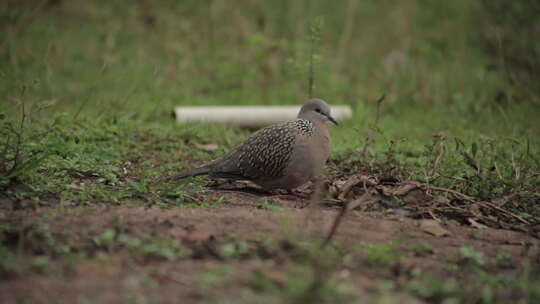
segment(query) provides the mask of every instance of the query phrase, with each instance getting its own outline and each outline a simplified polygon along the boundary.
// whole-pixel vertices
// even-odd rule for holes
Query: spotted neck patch
[[[298,119],[294,121],[294,123],[296,127],[301,133],[302,134],[311,136],[313,133],[313,125],[309,120],[303,119]]]

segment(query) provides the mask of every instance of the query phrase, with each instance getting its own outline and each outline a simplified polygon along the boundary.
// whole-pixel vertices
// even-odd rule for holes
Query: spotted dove
[[[302,185],[321,174],[330,153],[330,138],[325,124],[328,120],[338,126],[338,122],[330,115],[330,109],[327,103],[320,99],[312,99],[302,106],[296,120],[279,124],[272,125],[256,132],[235,148],[224,156],[198,168],[185,171],[173,178],[178,179],[205,174],[213,178],[223,178],[235,180],[249,180],[267,190],[280,189],[291,190]]]

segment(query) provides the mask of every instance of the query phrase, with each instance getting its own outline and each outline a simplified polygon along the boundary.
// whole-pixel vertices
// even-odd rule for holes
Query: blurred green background
[[[1,112],[16,125],[24,102],[28,128],[47,129],[47,122],[63,117],[63,137],[77,131],[69,129],[85,123],[107,132],[107,127],[120,120],[134,122],[139,127],[191,138],[192,142],[215,142],[228,148],[246,136],[211,126],[186,127],[175,125],[171,116],[173,106],[233,104],[302,104],[309,96],[310,78],[314,83],[312,95],[326,100],[331,104],[350,104],[355,112],[354,117],[339,127],[331,127],[334,159],[359,158],[367,154],[395,153],[400,158],[412,158],[417,164],[438,163],[435,149],[450,150],[444,147],[449,138],[455,140],[455,154],[445,153],[454,172],[461,171],[471,161],[457,150],[465,147],[473,159],[479,150],[491,167],[494,159],[508,165],[506,176],[518,184],[525,177],[515,165],[517,154],[533,172],[539,167],[540,96],[540,1],[428,1],[424,0],[260,1],[193,0],[177,1],[112,1],[64,0],[8,1],[0,3],[0,76]],[[177,148],[176,161],[194,156]],[[383,95],[387,96],[379,108],[378,120],[376,102]],[[123,130],[122,138],[134,138],[135,134]]]
[[[32,101],[53,100],[56,108],[71,110],[81,108],[88,116],[98,108],[119,113],[138,113],[145,116],[167,114],[172,106],[186,104],[268,104],[301,103],[307,98],[309,62],[313,26],[317,28],[315,35],[314,94],[335,104],[364,105],[387,93],[386,109],[395,112],[423,105],[427,111],[440,106],[449,114],[473,116],[485,110],[517,103],[539,105],[538,90],[516,76],[521,61],[528,63],[529,78],[538,77],[539,24],[535,19],[536,1],[522,1],[511,4],[500,1],[242,1],[232,4],[225,0],[191,1],[8,1],[2,4],[2,44],[0,49],[2,76],[1,91],[4,101],[13,106],[23,84],[32,87],[26,92]],[[530,81],[538,86],[538,78]],[[521,13],[531,14],[516,18]]]
[[[384,112],[405,124],[424,124],[428,117],[416,122],[403,119],[411,109],[422,109],[423,113],[443,111],[446,117],[454,116],[477,120],[487,111],[514,113],[519,120],[532,111],[538,113],[540,23],[537,19],[540,5],[537,1],[389,1],[240,1],[232,3],[226,0],[190,1],[84,1],[74,0],[8,1],[0,4],[2,44],[0,50],[2,78],[0,89],[4,105],[15,106],[23,85],[29,86],[26,93],[30,106],[45,101],[54,103],[51,111],[79,111],[85,116],[137,114],[146,119],[155,119],[169,114],[173,106],[193,104],[301,104],[308,96],[310,51],[314,40],[314,96],[326,99],[332,104],[349,104],[357,108],[359,113],[371,113],[370,105],[382,94],[386,94]],[[452,120],[432,124],[443,130]],[[523,129],[537,125],[537,118]]]

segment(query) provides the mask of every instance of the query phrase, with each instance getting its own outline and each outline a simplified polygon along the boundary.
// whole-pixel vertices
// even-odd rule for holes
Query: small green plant
[[[383,267],[391,265],[399,260],[401,256],[401,252],[399,246],[396,242],[391,241],[386,244],[376,244],[364,243],[360,245],[363,251],[362,261],[370,266],[379,266]]]
[[[46,256],[38,256],[34,258],[31,265],[34,271],[41,273],[43,273],[46,269],[50,262],[50,257]]]
[[[199,281],[202,289],[205,290],[210,290],[214,288],[218,287],[226,283],[230,278],[235,273],[233,268],[228,265],[224,265],[205,272],[201,276]]]
[[[419,297],[427,300],[431,302],[452,303],[459,302],[461,292],[461,288],[458,282],[452,278],[446,280],[437,278],[427,275],[422,275],[422,276],[414,279],[407,284],[407,289],[411,292]]]
[[[116,231],[112,229],[108,229],[98,235],[93,237],[92,239],[96,246],[100,247],[101,248],[105,248],[109,250],[107,251],[112,251],[114,244],[116,235]]]
[[[16,260],[15,262],[16,257],[14,253],[0,243],[0,276],[6,278],[12,277],[18,274],[18,270]]]
[[[150,239],[142,243],[142,245],[138,247],[146,259],[153,258],[158,258],[162,259],[173,260],[185,257],[189,255],[184,249],[181,245],[179,241],[166,236],[166,237],[155,239]]]
[[[537,288],[540,284],[540,266],[539,261],[533,262],[526,260],[523,264],[523,272],[518,276],[517,281],[517,285],[518,289],[522,291],[525,295],[526,299],[531,303],[538,300],[540,297],[540,290]]]
[[[309,265],[294,265],[291,269],[277,275],[269,275],[263,272],[254,272],[249,279],[249,286],[256,292],[277,297],[283,301],[289,300],[300,303],[347,303],[353,300],[353,296],[342,288],[342,282],[340,280],[332,279],[327,277],[323,278],[318,277],[317,270]]]
[[[464,246],[459,249],[459,261],[462,263],[474,266],[481,266],[485,264],[486,263],[484,255],[482,252],[476,250],[472,247],[468,246]]]
[[[421,242],[419,243],[414,245],[410,248],[415,256],[425,256],[430,255],[435,253],[435,251],[434,249],[429,243],[425,242]]]
[[[92,240],[99,249],[106,249],[108,253],[112,253],[123,248],[126,248],[136,256],[142,259],[162,259],[173,260],[187,257],[191,254],[187,249],[182,246],[179,240],[174,239],[169,236],[158,237],[150,236],[145,236],[140,238],[124,233],[118,233],[113,229],[108,229],[103,232],[93,237]]]
[[[500,267],[513,267],[515,262],[516,261],[513,261],[511,254],[508,253],[503,251],[499,251],[501,252],[498,252],[495,258],[495,264],[499,266]]]
[[[37,169],[49,155],[49,151],[32,151],[31,145],[28,145],[28,141],[32,141],[40,137],[41,134],[28,134],[26,126],[28,113],[26,108],[25,93],[27,89],[27,85],[23,85],[18,100],[21,106],[20,115],[20,119],[17,125],[13,121],[6,119],[5,113],[0,113],[0,190],[4,190],[10,185],[17,181],[23,176]]]
[[[250,254],[251,248],[249,244],[243,241],[239,241],[241,242],[229,242],[223,245],[221,251],[223,257],[228,258],[240,258],[248,256]]]
[[[258,205],[258,208],[271,211],[282,211],[283,209],[282,207],[275,205],[271,204],[267,199],[263,199]]]

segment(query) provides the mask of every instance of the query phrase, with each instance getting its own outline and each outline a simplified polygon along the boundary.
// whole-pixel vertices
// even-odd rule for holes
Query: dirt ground
[[[110,227],[135,236],[169,236],[196,253],[185,259],[138,259],[125,250],[111,250],[104,259],[90,250],[87,258],[73,263],[52,259],[45,271],[3,278],[0,282],[1,303],[196,303],[201,301],[216,302],[244,297],[250,276],[258,272],[264,273],[279,283],[285,279],[283,272],[291,263],[291,249],[286,240],[324,240],[340,210],[336,206],[299,204],[299,201],[269,200],[268,204],[280,210],[262,207],[259,200],[251,194],[228,192],[215,192],[211,195],[226,197],[227,202],[211,208],[173,208],[113,206],[105,207],[83,207],[70,209],[52,208],[16,211],[2,211],[2,219],[23,224],[38,221],[46,222],[52,234],[62,233],[64,240],[80,251],[88,251],[87,236],[98,235]],[[400,248],[410,248],[426,242],[436,254],[411,254],[409,250],[398,262],[391,265],[389,272],[367,267],[347,267],[345,262],[342,270],[335,274],[347,280],[355,293],[381,300],[381,295],[377,292],[380,279],[407,273],[418,266],[444,277],[449,260],[454,262],[460,247],[469,246],[485,254],[487,260],[504,251],[516,259],[538,255],[539,240],[525,233],[479,226],[481,229],[463,225],[455,222],[414,219],[401,214],[352,210],[345,215],[331,242],[351,249],[363,243],[386,244],[391,241],[398,242]],[[235,242],[257,243],[266,238],[281,241],[278,249],[266,253],[261,246],[257,255],[227,259],[214,249],[227,242],[232,234]],[[424,301],[394,290],[386,293],[389,302],[421,303]],[[33,252],[39,255],[39,247]]]

